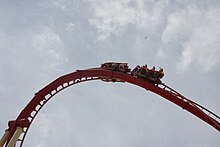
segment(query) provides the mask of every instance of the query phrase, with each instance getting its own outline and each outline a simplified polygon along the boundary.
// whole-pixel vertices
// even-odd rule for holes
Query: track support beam
[[[13,147],[17,144],[16,143],[20,136],[23,131],[23,128],[21,127],[17,127],[15,132],[11,139],[6,147]]]
[[[9,135],[9,131],[7,130],[6,130],[0,141],[0,147],[4,147],[3,146],[7,140]]]

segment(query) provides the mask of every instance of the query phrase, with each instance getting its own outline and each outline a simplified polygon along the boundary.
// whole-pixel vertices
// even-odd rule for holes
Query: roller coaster
[[[37,92],[34,96],[26,106],[20,113],[16,119],[8,122],[8,127],[2,137],[0,141],[0,147],[13,147],[18,146],[22,147],[23,143],[31,124],[43,106],[54,96],[58,93],[67,88],[73,85],[84,82],[94,80],[101,80],[105,82],[124,82],[130,83],[152,92],[164,98],[182,108],[191,113],[205,122],[211,126],[215,129],[220,132],[220,117],[212,112],[206,108],[200,105],[185,97],[173,89],[161,82],[161,79],[164,75],[163,70],[156,71],[154,68],[150,69],[147,69],[146,66],[137,66],[131,71],[127,63],[122,63],[108,62],[103,64],[98,68],[93,68],[82,70],[76,70],[76,71],[59,77]]]

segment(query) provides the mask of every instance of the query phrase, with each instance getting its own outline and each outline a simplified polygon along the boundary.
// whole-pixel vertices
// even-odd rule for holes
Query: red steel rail
[[[38,113],[45,104],[55,95],[59,92],[68,87],[78,83],[93,80],[98,80],[103,79],[107,81],[117,80],[130,83],[138,86],[157,94],[161,96],[171,102],[181,107],[187,111],[193,114],[213,127],[220,132],[220,117],[215,114],[204,107],[186,98],[179,93],[164,84],[154,85],[152,84],[127,74],[120,73],[107,70],[100,68],[92,68],[85,70],[77,70],[77,71],[60,77],[55,80],[37,92],[30,102],[26,106],[19,115],[16,120],[9,121],[8,126],[9,124],[8,132],[9,130],[9,136],[6,143],[7,144],[12,137],[17,127],[23,128],[23,132],[20,137],[17,141],[16,145],[22,146],[26,135],[31,124]]]

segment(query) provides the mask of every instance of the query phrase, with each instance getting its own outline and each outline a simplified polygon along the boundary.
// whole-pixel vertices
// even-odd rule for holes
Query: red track
[[[21,112],[15,121],[9,121],[9,130],[10,132],[8,140],[9,141],[15,131],[15,130],[18,125],[25,129],[17,143],[19,143],[21,147],[24,141],[24,139],[31,124],[38,113],[43,106],[55,95],[62,90],[70,86],[78,83],[87,81],[91,80],[110,79],[116,79],[136,85],[155,93],[170,101],[188,111],[204,121],[209,124],[220,132],[220,117],[210,111],[202,106],[186,98],[174,90],[164,84],[155,85],[134,77],[130,75],[111,71],[99,68],[95,68],[91,69],[83,70],[78,70],[75,72],[62,76],[58,78],[52,82],[35,94],[33,98]]]

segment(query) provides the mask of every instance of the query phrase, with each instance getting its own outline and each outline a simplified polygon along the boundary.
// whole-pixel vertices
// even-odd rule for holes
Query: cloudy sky
[[[220,0],[184,0],[180,1],[174,0],[45,0],[0,0],[0,98],[1,102],[0,113],[0,135],[2,135],[7,127],[7,122],[16,118],[19,113],[31,99],[36,92],[59,76],[76,70],[99,66],[106,61],[128,62],[131,68],[139,64],[146,64],[150,66],[163,67],[166,73],[162,81],[188,98],[206,107],[220,116],[219,78],[220,70]],[[68,147],[74,146],[79,147],[141,147],[145,146],[156,147],[168,146],[175,147],[216,147],[220,145],[220,133],[196,117],[155,94],[130,84],[114,83],[106,83],[99,81],[94,81],[73,86],[58,94],[43,108],[34,121],[28,133],[24,146],[41,147],[59,147],[63,146]]]

